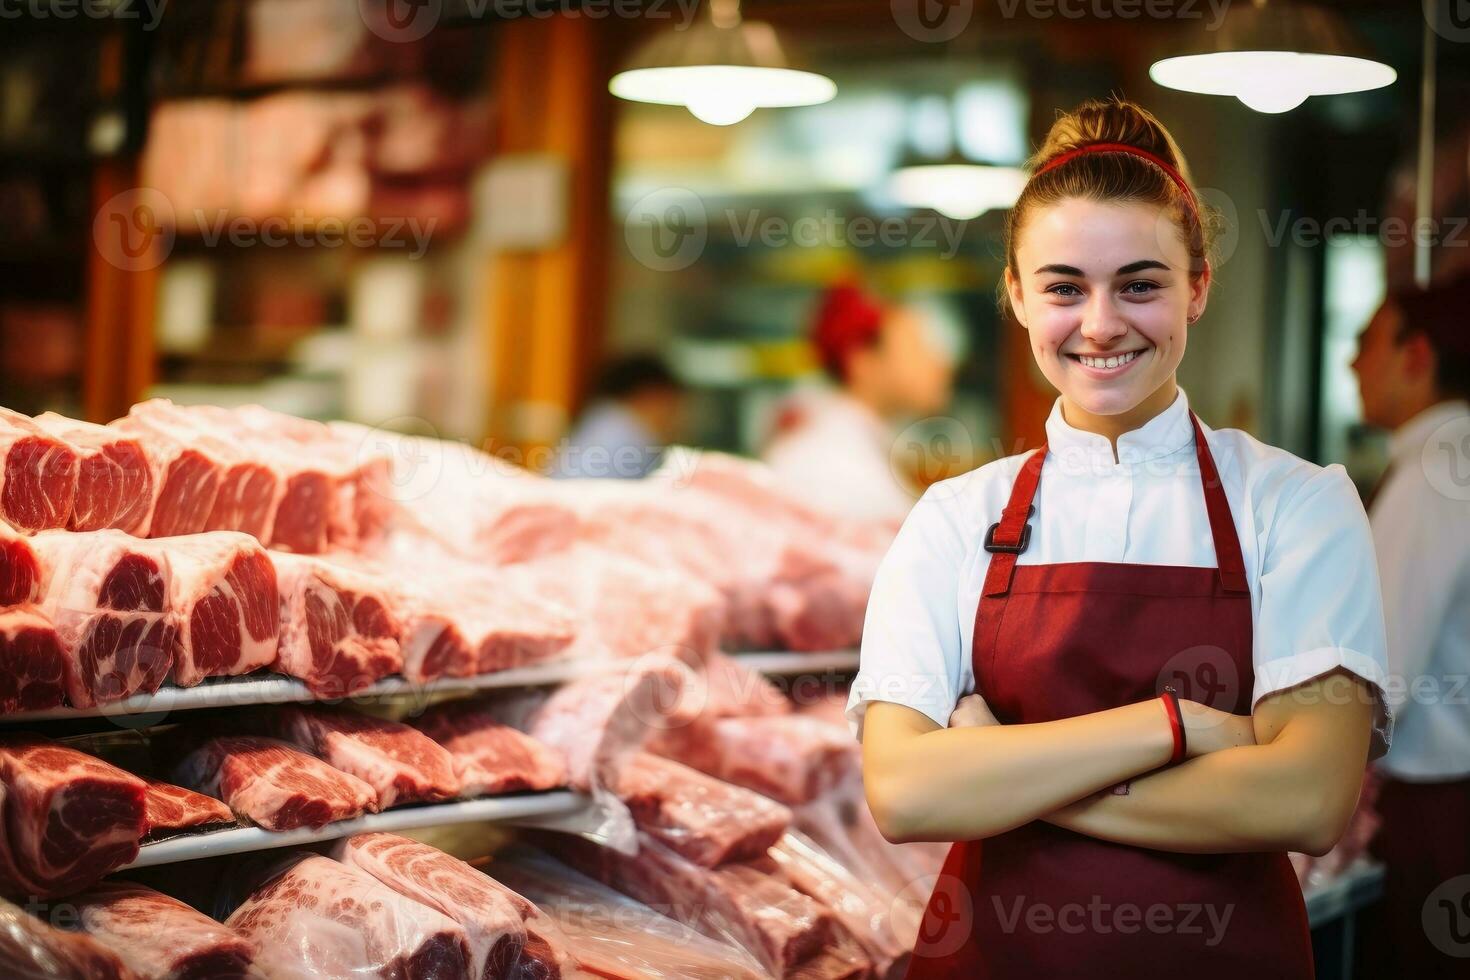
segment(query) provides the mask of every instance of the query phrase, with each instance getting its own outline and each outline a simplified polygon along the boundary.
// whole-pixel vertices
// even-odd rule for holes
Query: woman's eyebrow
[[[1169,271],[1169,266],[1161,261],[1152,259],[1143,259],[1123,265],[1116,270],[1115,275],[1119,276],[1131,274],[1146,269],[1157,269],[1165,271]],[[1082,270],[1076,267],[1063,264],[1046,264],[1036,269],[1034,274],[1055,274],[1082,277],[1084,274]]]

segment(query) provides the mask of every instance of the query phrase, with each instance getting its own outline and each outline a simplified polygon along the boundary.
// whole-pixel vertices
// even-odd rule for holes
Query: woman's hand
[[[949,720],[949,728],[977,727],[999,725],[1000,723],[994,716],[983,697],[978,694],[971,694],[960,699]]]
[[[1180,711],[1185,730],[1187,757],[1194,758],[1225,749],[1256,745],[1252,716],[1232,714],[1199,702],[1179,699]]]

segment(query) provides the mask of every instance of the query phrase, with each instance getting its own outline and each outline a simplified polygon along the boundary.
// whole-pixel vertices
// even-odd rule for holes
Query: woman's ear
[[[1011,268],[1007,266],[1004,271],[1004,282],[1013,317],[1022,327],[1026,328],[1022,296],[1021,285],[1014,275]]]
[[[1203,315],[1207,305],[1209,291],[1212,281],[1212,269],[1207,259],[1200,275],[1190,281],[1190,299],[1188,309],[1189,322],[1193,322]]]

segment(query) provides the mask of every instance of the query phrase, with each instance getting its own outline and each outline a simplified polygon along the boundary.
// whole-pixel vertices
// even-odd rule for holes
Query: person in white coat
[[[1385,908],[1364,951],[1372,976],[1463,977],[1470,968],[1470,903],[1470,685],[1470,460],[1470,276],[1427,289],[1394,293],[1383,303],[1361,336],[1355,363],[1367,423],[1390,430],[1390,465],[1370,498],[1369,512],[1383,593],[1389,666],[1398,721],[1394,747],[1376,767],[1383,778],[1377,805],[1382,823],[1372,849],[1386,865]]]
[[[949,403],[954,365],[919,310],[879,300],[852,282],[829,287],[822,298],[810,332],[811,343],[833,385],[793,396],[778,413],[774,433],[763,454],[781,484],[826,511],[855,519],[902,521],[918,495],[890,458],[899,423],[940,412]]]

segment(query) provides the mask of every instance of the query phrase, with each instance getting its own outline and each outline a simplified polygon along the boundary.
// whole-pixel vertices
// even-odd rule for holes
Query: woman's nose
[[[1111,303],[1100,300],[1091,303],[1084,315],[1080,333],[1089,340],[1098,343],[1105,343],[1127,334],[1127,323],[1117,313]]]

